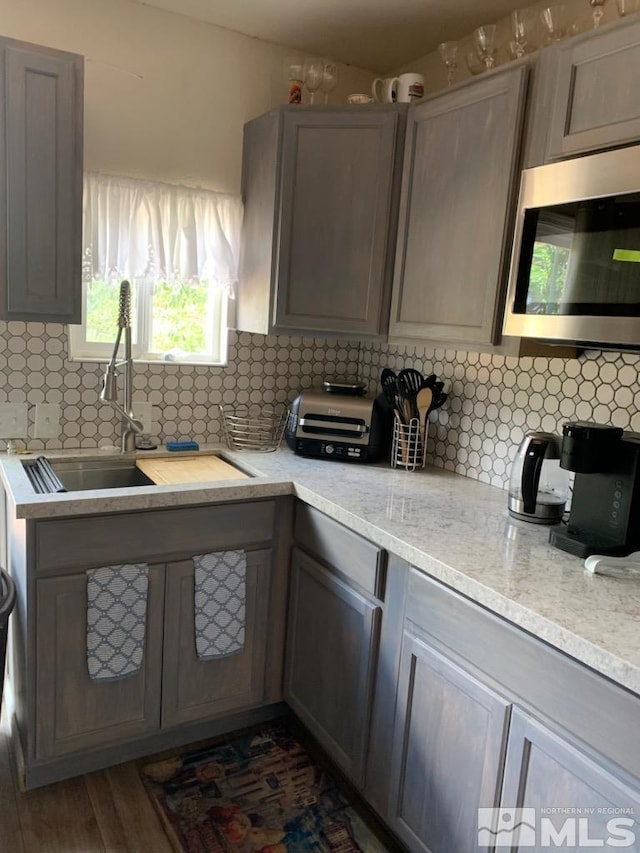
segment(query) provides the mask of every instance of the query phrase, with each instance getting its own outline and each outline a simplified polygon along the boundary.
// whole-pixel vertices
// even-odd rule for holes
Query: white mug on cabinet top
[[[372,94],[375,101],[383,103],[410,103],[421,98],[424,93],[424,76],[413,72],[407,72],[396,77],[386,78],[376,78],[372,84]]]

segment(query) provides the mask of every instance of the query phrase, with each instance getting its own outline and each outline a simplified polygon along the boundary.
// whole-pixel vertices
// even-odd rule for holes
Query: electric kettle
[[[541,432],[529,432],[523,440],[513,463],[508,496],[508,511],[511,516],[537,524],[552,524],[561,522],[569,492],[569,473],[559,466],[562,438],[556,434]]]

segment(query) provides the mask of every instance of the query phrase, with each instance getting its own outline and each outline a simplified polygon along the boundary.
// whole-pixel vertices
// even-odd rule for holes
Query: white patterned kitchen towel
[[[148,579],[148,565],[143,563],[108,566],[87,571],[87,664],[90,677],[95,680],[114,680],[136,673],[141,667],[144,649],[147,603]]]
[[[246,587],[246,553],[242,550],[210,553],[193,557],[195,573],[194,590],[195,640],[198,659],[204,660],[231,655],[239,652],[244,648],[245,634]]]

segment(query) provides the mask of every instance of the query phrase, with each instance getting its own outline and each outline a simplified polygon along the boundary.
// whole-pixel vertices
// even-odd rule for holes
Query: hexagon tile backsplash
[[[445,381],[449,399],[443,408],[431,414],[427,462],[503,488],[508,486],[511,462],[525,433],[530,430],[560,431],[564,422],[573,419],[597,421],[640,432],[640,355],[587,350],[579,359],[517,358],[444,349],[331,340],[317,337],[266,336],[230,331],[228,365],[220,367],[136,363],[134,370],[134,399],[149,401],[155,409],[151,436],[160,444],[172,439],[192,438],[203,444],[221,441],[219,404],[245,403],[288,404],[300,390],[320,386],[326,375],[358,375],[367,382],[370,394],[378,394],[380,369],[415,366],[426,375],[433,372]],[[0,324],[0,401],[29,404],[28,448],[32,450],[119,445],[118,418],[98,398],[105,363],[73,362],[67,358],[67,327],[55,324],[9,322]],[[62,413],[59,439],[43,441],[32,438],[36,403],[60,403]]]
[[[380,371],[385,365],[397,370],[407,366],[414,366],[425,374],[436,373],[444,382],[450,398],[441,409],[431,413],[427,454],[428,463],[504,488],[508,487],[511,464],[521,440],[528,431],[539,430],[561,433],[562,425],[569,420],[591,420],[640,432],[640,355],[614,352],[586,351],[577,359],[529,357],[517,358],[436,348],[366,344],[361,347],[360,376],[368,381],[370,391],[375,392]]]
[[[220,405],[237,403],[288,404],[301,389],[320,386],[325,374],[356,375],[358,367],[359,344],[312,337],[279,337],[230,332],[227,366],[222,367],[151,363],[134,363],[134,400],[146,400],[154,406],[154,421],[150,436],[159,444],[175,439],[194,439],[202,444],[221,441]],[[29,407],[29,426],[28,449],[35,451],[58,448],[119,446],[119,418],[109,406],[98,401],[105,363],[69,361],[66,327],[58,324],[10,322],[0,324],[0,402],[28,403]],[[44,441],[33,438],[36,403],[58,403],[62,411],[59,438]]]

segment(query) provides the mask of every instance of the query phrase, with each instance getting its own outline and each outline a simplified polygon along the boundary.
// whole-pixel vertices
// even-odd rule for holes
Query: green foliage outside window
[[[173,284],[163,282],[154,285],[152,301],[152,337],[150,345],[151,352],[162,353],[178,350],[188,353],[204,353],[207,348],[206,325],[208,321],[207,303],[208,299],[208,286],[204,282]],[[94,281],[87,285],[86,328],[86,341],[93,343],[108,343],[113,341],[116,333],[118,314],[119,285],[100,281]],[[135,309],[131,319],[135,337]],[[135,305],[135,288],[132,292],[132,304]]]
[[[547,243],[535,242],[529,279],[529,287],[527,299],[529,303],[555,304],[561,301],[566,279],[569,254],[569,249]]]

